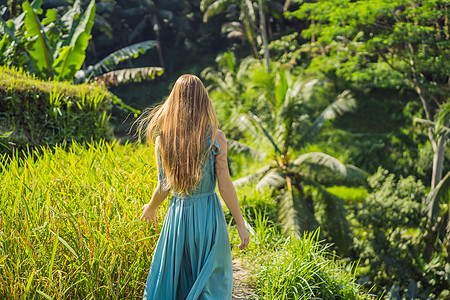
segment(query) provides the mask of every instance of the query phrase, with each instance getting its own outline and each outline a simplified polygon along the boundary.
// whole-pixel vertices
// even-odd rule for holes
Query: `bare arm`
[[[222,131],[218,130],[216,137],[217,142],[220,148],[220,152],[215,158],[215,168],[217,176],[218,181],[219,191],[224,201],[232,215],[236,223],[237,228],[241,239],[241,245],[238,247],[242,250],[248,245],[249,241],[249,234],[245,226],[245,222],[241,212],[237,195],[231,179],[228,167],[227,154],[227,143],[225,135]]]
[[[153,192],[152,197],[149,203],[144,205],[142,208],[144,210],[140,220],[144,220],[148,222],[153,222],[155,226],[157,225],[156,214],[156,210],[159,206],[167,197],[170,191],[171,190],[164,190],[162,189],[160,194],[160,186],[162,183],[158,181],[158,183]],[[157,169],[157,174],[159,174],[161,166],[159,164],[158,154],[159,140],[159,136],[155,142],[155,157]]]

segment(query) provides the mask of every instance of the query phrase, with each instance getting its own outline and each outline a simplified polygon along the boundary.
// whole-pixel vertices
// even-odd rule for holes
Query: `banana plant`
[[[16,16],[14,12],[10,12],[11,18],[7,21],[1,17],[6,12],[7,8],[5,5],[4,7],[0,8],[0,53],[3,53],[0,57],[0,64],[7,65],[26,66],[31,60],[27,52],[24,42],[25,38],[23,31],[25,16],[25,11]],[[32,7],[36,9],[39,8],[42,2],[41,0],[36,0],[31,3]],[[15,5],[10,6],[15,8]]]
[[[113,74],[118,81],[126,82],[136,80],[146,80],[155,78],[163,73],[163,69],[150,67],[128,70],[121,70],[118,74],[114,74],[116,66],[121,62],[130,58],[134,58],[156,46],[156,41],[150,40],[134,44],[115,51],[99,62],[80,71],[84,62],[93,24],[95,19],[95,1],[91,0],[85,11],[82,11],[80,0],[76,0],[73,5],[60,19],[55,9],[47,9],[44,19],[40,20],[42,0],[35,0],[30,4],[27,0],[22,4],[23,12],[18,16],[5,22],[0,16],[0,32],[2,36],[0,40],[0,49],[3,53],[0,63],[24,66],[28,70],[32,72],[39,77],[52,80],[73,80],[77,83],[88,81],[108,72],[110,78]]]
[[[292,231],[300,235],[307,230],[314,230],[320,226],[326,228],[326,234],[337,247],[338,251],[343,255],[348,254],[352,241],[350,234],[350,229],[342,199],[326,190],[325,186],[332,183],[363,184],[368,174],[355,166],[344,164],[332,156],[319,152],[310,152],[297,155],[309,143],[318,135],[323,125],[332,120],[351,110],[356,106],[355,101],[349,92],[345,91],[340,94],[319,114],[312,118],[314,97],[312,97],[314,88],[319,82],[314,79],[310,80],[290,75],[286,70],[279,70],[274,80],[274,94],[266,100],[267,108],[264,113],[257,115],[251,112],[242,115],[235,121],[241,123],[244,130],[260,144],[265,140],[267,145],[266,156],[274,158],[271,162],[254,173],[234,181],[236,186],[252,182],[256,183],[256,189],[271,188],[279,191],[277,201],[278,218],[286,233]],[[326,224],[319,224],[315,214],[315,201],[323,203]],[[314,190],[316,195],[314,199],[310,190]],[[320,176],[324,173],[333,176]]]
[[[56,43],[52,45],[50,42],[51,36],[47,34],[55,24],[57,16],[56,10],[52,9],[47,10],[45,19],[41,22],[38,15],[42,1],[33,8],[27,0],[21,5],[25,14],[25,21],[26,37],[32,40],[28,44],[28,52],[32,60],[32,64],[35,68],[34,73],[39,76],[46,79],[63,80],[68,80],[72,79],[76,71],[80,69],[85,59],[85,52],[91,37],[90,33],[94,23],[95,9],[95,0],[91,0],[87,8],[81,16],[78,12],[80,9],[80,0],[76,0],[72,8],[62,18],[62,20],[71,20],[68,35],[64,35],[58,39]]]

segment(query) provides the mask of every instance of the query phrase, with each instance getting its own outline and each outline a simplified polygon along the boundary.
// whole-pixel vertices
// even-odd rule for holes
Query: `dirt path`
[[[246,268],[243,267],[242,263],[239,258],[233,258],[233,287],[232,300],[245,300],[256,299],[256,296],[251,290],[247,283],[248,282],[249,274]]]

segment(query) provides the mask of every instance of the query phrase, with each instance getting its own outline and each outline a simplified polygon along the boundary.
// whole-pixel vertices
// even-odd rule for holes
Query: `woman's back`
[[[232,271],[230,246],[226,222],[220,202],[215,191],[216,181],[216,174],[214,166],[215,155],[220,153],[219,145],[209,137],[206,143],[206,150],[213,142],[213,148],[206,156],[202,164],[202,179],[197,189],[189,195],[183,195],[173,194],[151,265],[143,299],[231,299],[232,283]],[[158,152],[160,165],[159,180],[164,180],[163,166]]]
[[[220,153],[220,149],[218,143],[214,139],[213,146],[210,151],[203,160],[201,168],[202,170],[202,179],[196,189],[189,194],[196,197],[197,197],[203,194],[211,193],[215,191],[216,183],[217,176],[215,170],[215,156]],[[164,166],[163,166],[160,154],[158,152],[158,156],[160,166],[159,177],[160,181],[163,181],[164,177]],[[205,149],[208,150],[211,143],[211,134],[206,138]],[[179,198],[185,198],[189,196],[185,195],[179,195],[174,192],[173,195]]]
[[[200,79],[193,75],[186,74],[177,79],[169,96],[164,103],[149,109],[139,119],[138,132],[145,131],[148,140],[152,141],[160,134],[160,143],[155,143],[159,181],[149,203],[143,206],[142,220],[157,224],[156,209],[169,194],[169,182],[173,193],[155,251],[147,280],[143,299],[222,299],[231,299],[232,279],[231,252],[226,222],[220,201],[215,191],[217,179],[222,197],[236,222],[241,241],[240,249],[245,248],[250,240],[239,205],[238,199],[229,174],[227,159],[227,147],[225,134],[218,130],[218,121],[210,98]],[[202,154],[206,154],[206,158],[202,161]]]

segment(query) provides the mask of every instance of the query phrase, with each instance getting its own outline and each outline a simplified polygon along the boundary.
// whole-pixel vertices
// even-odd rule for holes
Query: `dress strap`
[[[215,147],[212,147],[212,151],[214,155],[216,155],[220,153],[220,148],[216,140],[214,140],[213,145],[214,146],[218,149],[213,148]]]
[[[215,174],[215,156],[220,153],[220,148],[216,140],[214,140],[213,143],[213,145],[211,149],[210,160],[211,160],[210,167],[210,171],[215,185],[216,172]],[[212,138],[213,137],[210,137],[210,142]]]

